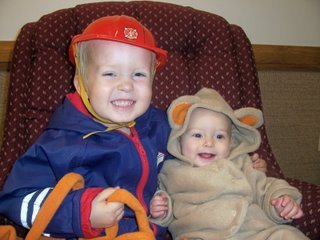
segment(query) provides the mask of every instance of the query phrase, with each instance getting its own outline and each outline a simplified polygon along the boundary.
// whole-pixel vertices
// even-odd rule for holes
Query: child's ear
[[[80,94],[80,88],[81,90],[80,86],[78,74],[75,74],[73,81],[74,86],[77,92]]]
[[[260,127],[263,123],[263,117],[262,112],[258,109],[249,107],[247,108],[242,108],[234,111],[235,115],[239,120],[241,122],[245,124],[253,127],[256,128]]]

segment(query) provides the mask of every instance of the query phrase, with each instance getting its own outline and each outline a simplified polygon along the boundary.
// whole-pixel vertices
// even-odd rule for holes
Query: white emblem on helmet
[[[138,37],[138,33],[136,29],[132,28],[127,28],[127,26],[124,30],[124,34],[125,38],[132,40],[136,40]]]

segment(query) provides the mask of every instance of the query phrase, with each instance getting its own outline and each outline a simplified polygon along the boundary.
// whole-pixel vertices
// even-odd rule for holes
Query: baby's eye
[[[198,138],[202,138],[202,134],[200,133],[194,133],[193,132],[192,137]]]
[[[217,134],[216,137],[218,139],[224,139],[225,138],[224,134]]]

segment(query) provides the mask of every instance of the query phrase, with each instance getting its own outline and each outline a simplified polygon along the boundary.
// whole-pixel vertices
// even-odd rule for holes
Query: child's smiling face
[[[181,154],[188,158],[193,162],[194,166],[205,166],[210,164],[220,159],[228,157],[230,153],[231,141],[231,123],[229,119],[223,114],[202,108],[196,108],[192,113],[186,130],[182,136],[180,140],[181,148]]]
[[[153,71],[155,59],[155,54],[148,50],[135,46],[118,42],[98,40],[94,40],[90,45],[89,48],[86,72],[84,82],[85,87],[90,103],[97,114],[101,117],[117,123],[126,123],[134,120],[146,112],[150,104],[152,95],[152,91]],[[75,77],[75,87],[79,93],[79,86],[78,79]]]

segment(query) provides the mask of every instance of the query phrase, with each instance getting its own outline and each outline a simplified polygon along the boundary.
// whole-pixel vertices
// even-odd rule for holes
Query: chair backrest
[[[79,5],[73,8],[63,9],[44,16],[39,21],[26,24],[22,29],[17,39],[14,51],[12,64],[7,112],[3,144],[0,154],[0,189],[16,158],[28,148],[45,127],[53,111],[62,101],[65,94],[73,90],[72,82],[74,70],[68,59],[67,50],[72,36],[81,32],[89,23],[102,16],[123,14],[135,17],[152,31],[160,47],[165,49],[169,52],[168,61],[164,69],[157,74],[154,84],[153,104],[165,110],[171,101],[180,95],[193,94],[202,87],[212,87],[219,91],[234,109],[246,106],[261,108],[261,102],[258,79],[251,44],[243,30],[238,26],[230,24],[223,18],[217,15],[173,4],[145,1],[131,2],[104,2]],[[268,142],[264,126],[260,129],[263,139],[259,153],[268,163],[270,175],[280,177],[282,174],[278,165],[275,161]]]

